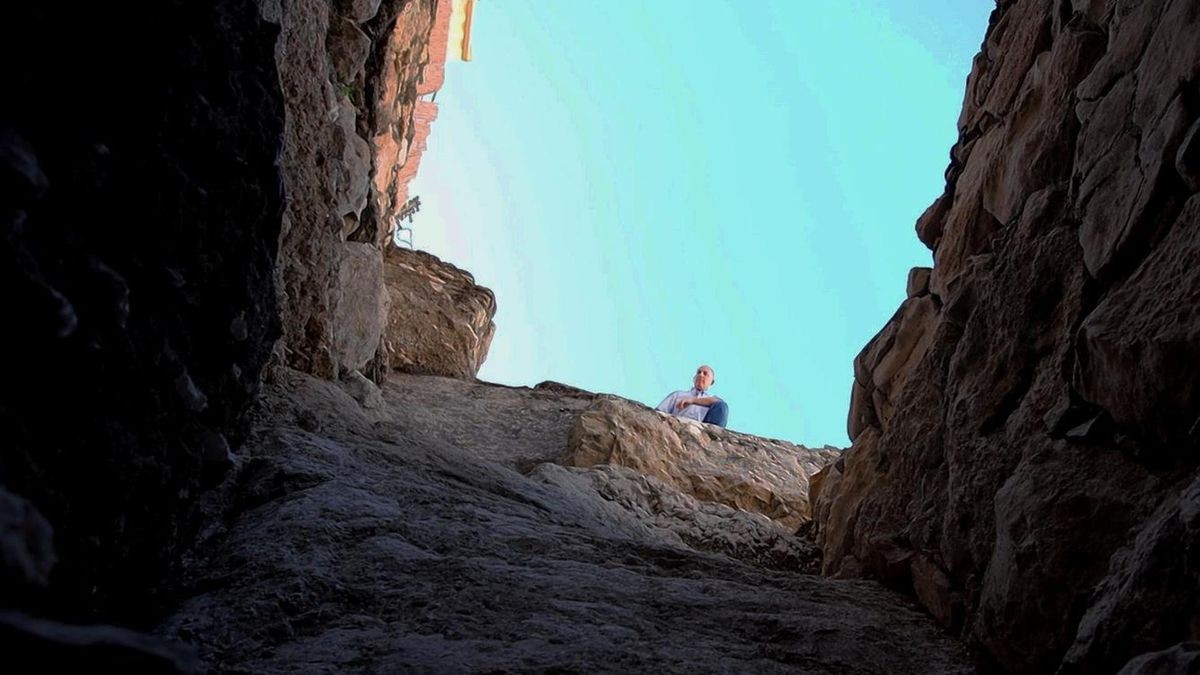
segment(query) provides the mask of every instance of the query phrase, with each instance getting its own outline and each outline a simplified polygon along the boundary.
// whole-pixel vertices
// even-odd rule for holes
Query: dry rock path
[[[560,453],[572,420],[591,400],[564,388],[518,389],[432,377],[396,376],[385,390],[385,406],[367,411],[336,385],[285,371],[265,394],[236,475],[207,497],[206,508],[221,516],[203,535],[183,566],[179,607],[158,627],[159,634],[194,645],[210,669],[219,672],[743,672],[906,673],[971,672],[962,649],[902,599],[870,582],[838,581],[762,566],[688,545],[683,515],[670,523],[598,489],[586,470],[542,464]],[[713,529],[748,516],[725,507],[703,516]],[[647,502],[671,501],[651,490]]]

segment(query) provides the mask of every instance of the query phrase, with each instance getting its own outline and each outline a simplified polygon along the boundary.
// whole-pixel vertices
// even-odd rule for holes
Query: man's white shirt
[[[655,409],[682,417],[702,422],[709,410],[709,406],[689,405],[682,410],[676,410],[675,405],[682,397],[708,397],[707,392],[693,388],[688,390],[679,390],[668,395]]]

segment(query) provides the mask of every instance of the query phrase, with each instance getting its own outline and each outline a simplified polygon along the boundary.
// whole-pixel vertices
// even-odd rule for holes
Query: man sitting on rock
[[[656,410],[722,427],[726,426],[728,415],[728,405],[718,397],[708,395],[707,391],[715,382],[715,374],[709,365],[700,365],[693,378],[694,387],[689,390],[682,390],[671,393],[657,406]]]

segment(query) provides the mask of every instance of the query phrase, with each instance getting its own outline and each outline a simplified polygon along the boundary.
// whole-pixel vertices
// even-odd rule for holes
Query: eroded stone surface
[[[808,502],[808,477],[840,454],[835,448],[810,449],[785,442],[747,435],[657,412],[621,399],[603,398],[595,402],[579,418],[572,429],[567,449],[560,461],[569,466],[589,467],[599,464],[614,464],[633,468],[643,474],[655,477],[702,500],[720,503],[763,514],[793,529],[811,517]]]
[[[1063,661],[1065,672],[1097,672],[1109,668],[1114,662],[1131,654],[1154,650],[1181,638],[1196,640],[1195,628],[1200,612],[1200,477],[1165,499],[1140,529],[1132,545],[1112,558],[1110,574],[1096,591],[1095,599],[1082,619],[1074,642]],[[1197,664],[1200,658],[1194,647],[1181,655],[1178,648],[1148,660]],[[1189,672],[1163,667],[1130,672]]]
[[[490,290],[476,284],[472,275],[427,253],[389,246],[385,256],[385,273],[388,293],[391,301],[385,343],[389,367],[404,372],[473,379],[486,358],[496,328],[492,320],[496,310],[495,298]]]
[[[449,21],[449,3],[430,0],[334,3],[317,0],[278,3],[262,0],[263,13],[281,26],[275,53],[287,107],[282,162],[287,202],[280,239],[276,279],[284,335],[277,346],[277,361],[329,379],[357,369],[378,382],[383,373],[382,329],[376,311],[386,294],[378,268],[419,158],[409,150],[415,142],[423,146],[430,127],[418,113],[420,94],[432,93],[430,81],[441,83],[443,62],[430,55],[445,52],[445,36],[430,41],[437,21]]]
[[[1200,417],[1200,379],[1185,364],[1200,363],[1200,263],[1200,195],[1191,197],[1166,236],[1125,283],[1113,290],[1085,317],[1079,331],[1078,389],[1085,398],[1100,405],[1113,419],[1178,452],[1185,452],[1189,444],[1189,435]]]
[[[830,580],[757,566],[721,553],[723,532],[787,537],[762,517],[715,505],[703,506],[665,485],[621,467],[574,469],[545,464],[526,477],[513,467],[561,451],[571,415],[549,416],[525,438],[513,438],[505,421],[578,406],[589,397],[553,388],[532,390],[474,384],[452,379],[405,376],[386,388],[389,410],[422,411],[397,418],[366,411],[330,384],[286,372],[267,396],[239,474],[219,500],[235,506],[210,528],[184,567],[189,574],[180,608],[160,627],[160,634],[194,644],[210,669],[273,672],[291,669],[397,671],[621,670],[917,673],[970,671],[960,647],[933,627],[928,618],[871,582]],[[447,441],[464,432],[475,439],[461,447]],[[440,410],[436,401],[461,402]]]
[[[378,249],[370,244],[355,242],[344,242],[342,248],[338,279],[339,298],[333,324],[335,354],[340,372],[361,371],[376,355],[386,327],[392,302],[384,281],[383,261]]]
[[[677,536],[680,544],[702,551],[711,551],[760,566],[795,572],[816,573],[819,569],[820,551],[811,540],[797,536],[793,530],[760,514],[733,508],[724,504],[699,500],[656,478],[644,475],[630,468],[607,464],[587,468],[567,467],[547,463],[536,466],[530,477],[573,491],[595,502],[597,508],[621,511],[613,519],[633,519],[647,524],[656,535],[671,541]]]
[[[827,575],[873,577],[913,595],[945,626],[978,645],[999,668],[1013,672],[1105,672],[1140,655],[1198,636],[1191,601],[1154,616],[1145,597],[1195,597],[1194,574],[1179,557],[1197,546],[1196,531],[1175,524],[1200,460],[1200,389],[1193,365],[1200,357],[1200,251],[1200,225],[1192,167],[1200,50],[1200,4],[1187,0],[1150,1],[1000,2],[970,77],[944,194],[920,217],[917,236],[935,251],[928,296],[910,291],[908,299],[856,359],[848,425],[854,444],[842,460],[814,477],[813,507]]]

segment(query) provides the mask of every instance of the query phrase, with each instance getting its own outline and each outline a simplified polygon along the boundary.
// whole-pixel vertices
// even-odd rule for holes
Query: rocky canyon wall
[[[1200,281],[1200,6],[1195,0],[1001,0],[994,12],[969,80],[944,192],[917,222],[917,234],[934,252],[934,266],[910,273],[908,299],[856,359],[849,425],[853,446],[840,461],[814,479],[812,495],[828,575],[871,576],[913,594],[942,624],[972,641],[992,664],[1012,672],[1111,672],[1138,655],[1200,638]]]
[[[0,124],[0,258],[6,298],[8,361],[0,386],[0,523],[0,605],[37,608],[61,615],[136,614],[153,602],[157,580],[180,549],[192,526],[186,515],[198,491],[220,478],[242,431],[241,416],[257,392],[260,372],[279,333],[273,278],[283,202],[278,160],[284,113],[273,55],[276,33],[250,0],[223,0],[201,3],[168,0],[156,3],[78,3],[67,8],[44,3],[5,3],[0,23],[3,77],[8,91]]]
[[[383,251],[389,245],[394,218],[407,199],[407,183],[414,176],[436,107],[419,97],[434,93],[442,82],[451,3],[432,0],[262,0],[263,14],[279,24],[281,33],[276,49],[287,114],[282,162],[288,199],[283,221],[277,279],[283,334],[275,352],[279,362],[328,379],[357,370],[380,382],[388,360],[382,344],[390,300],[384,284]]]
[[[3,73],[13,92],[0,119],[0,213],[6,234],[0,246],[6,291],[14,304],[10,332],[12,362],[3,381],[0,415],[7,436],[0,457],[0,522],[4,522],[0,604],[64,618],[144,616],[157,601],[157,584],[202,520],[191,513],[197,494],[218,481],[235,461],[245,416],[270,359],[330,379],[360,371],[379,381],[387,364],[383,341],[390,305],[382,257],[435,110],[419,98],[440,86],[451,3],[432,0],[228,0],[191,4],[172,0],[148,7],[107,5],[58,11],[31,3],[8,3],[3,11]],[[53,55],[67,52],[81,55],[67,71]]]

